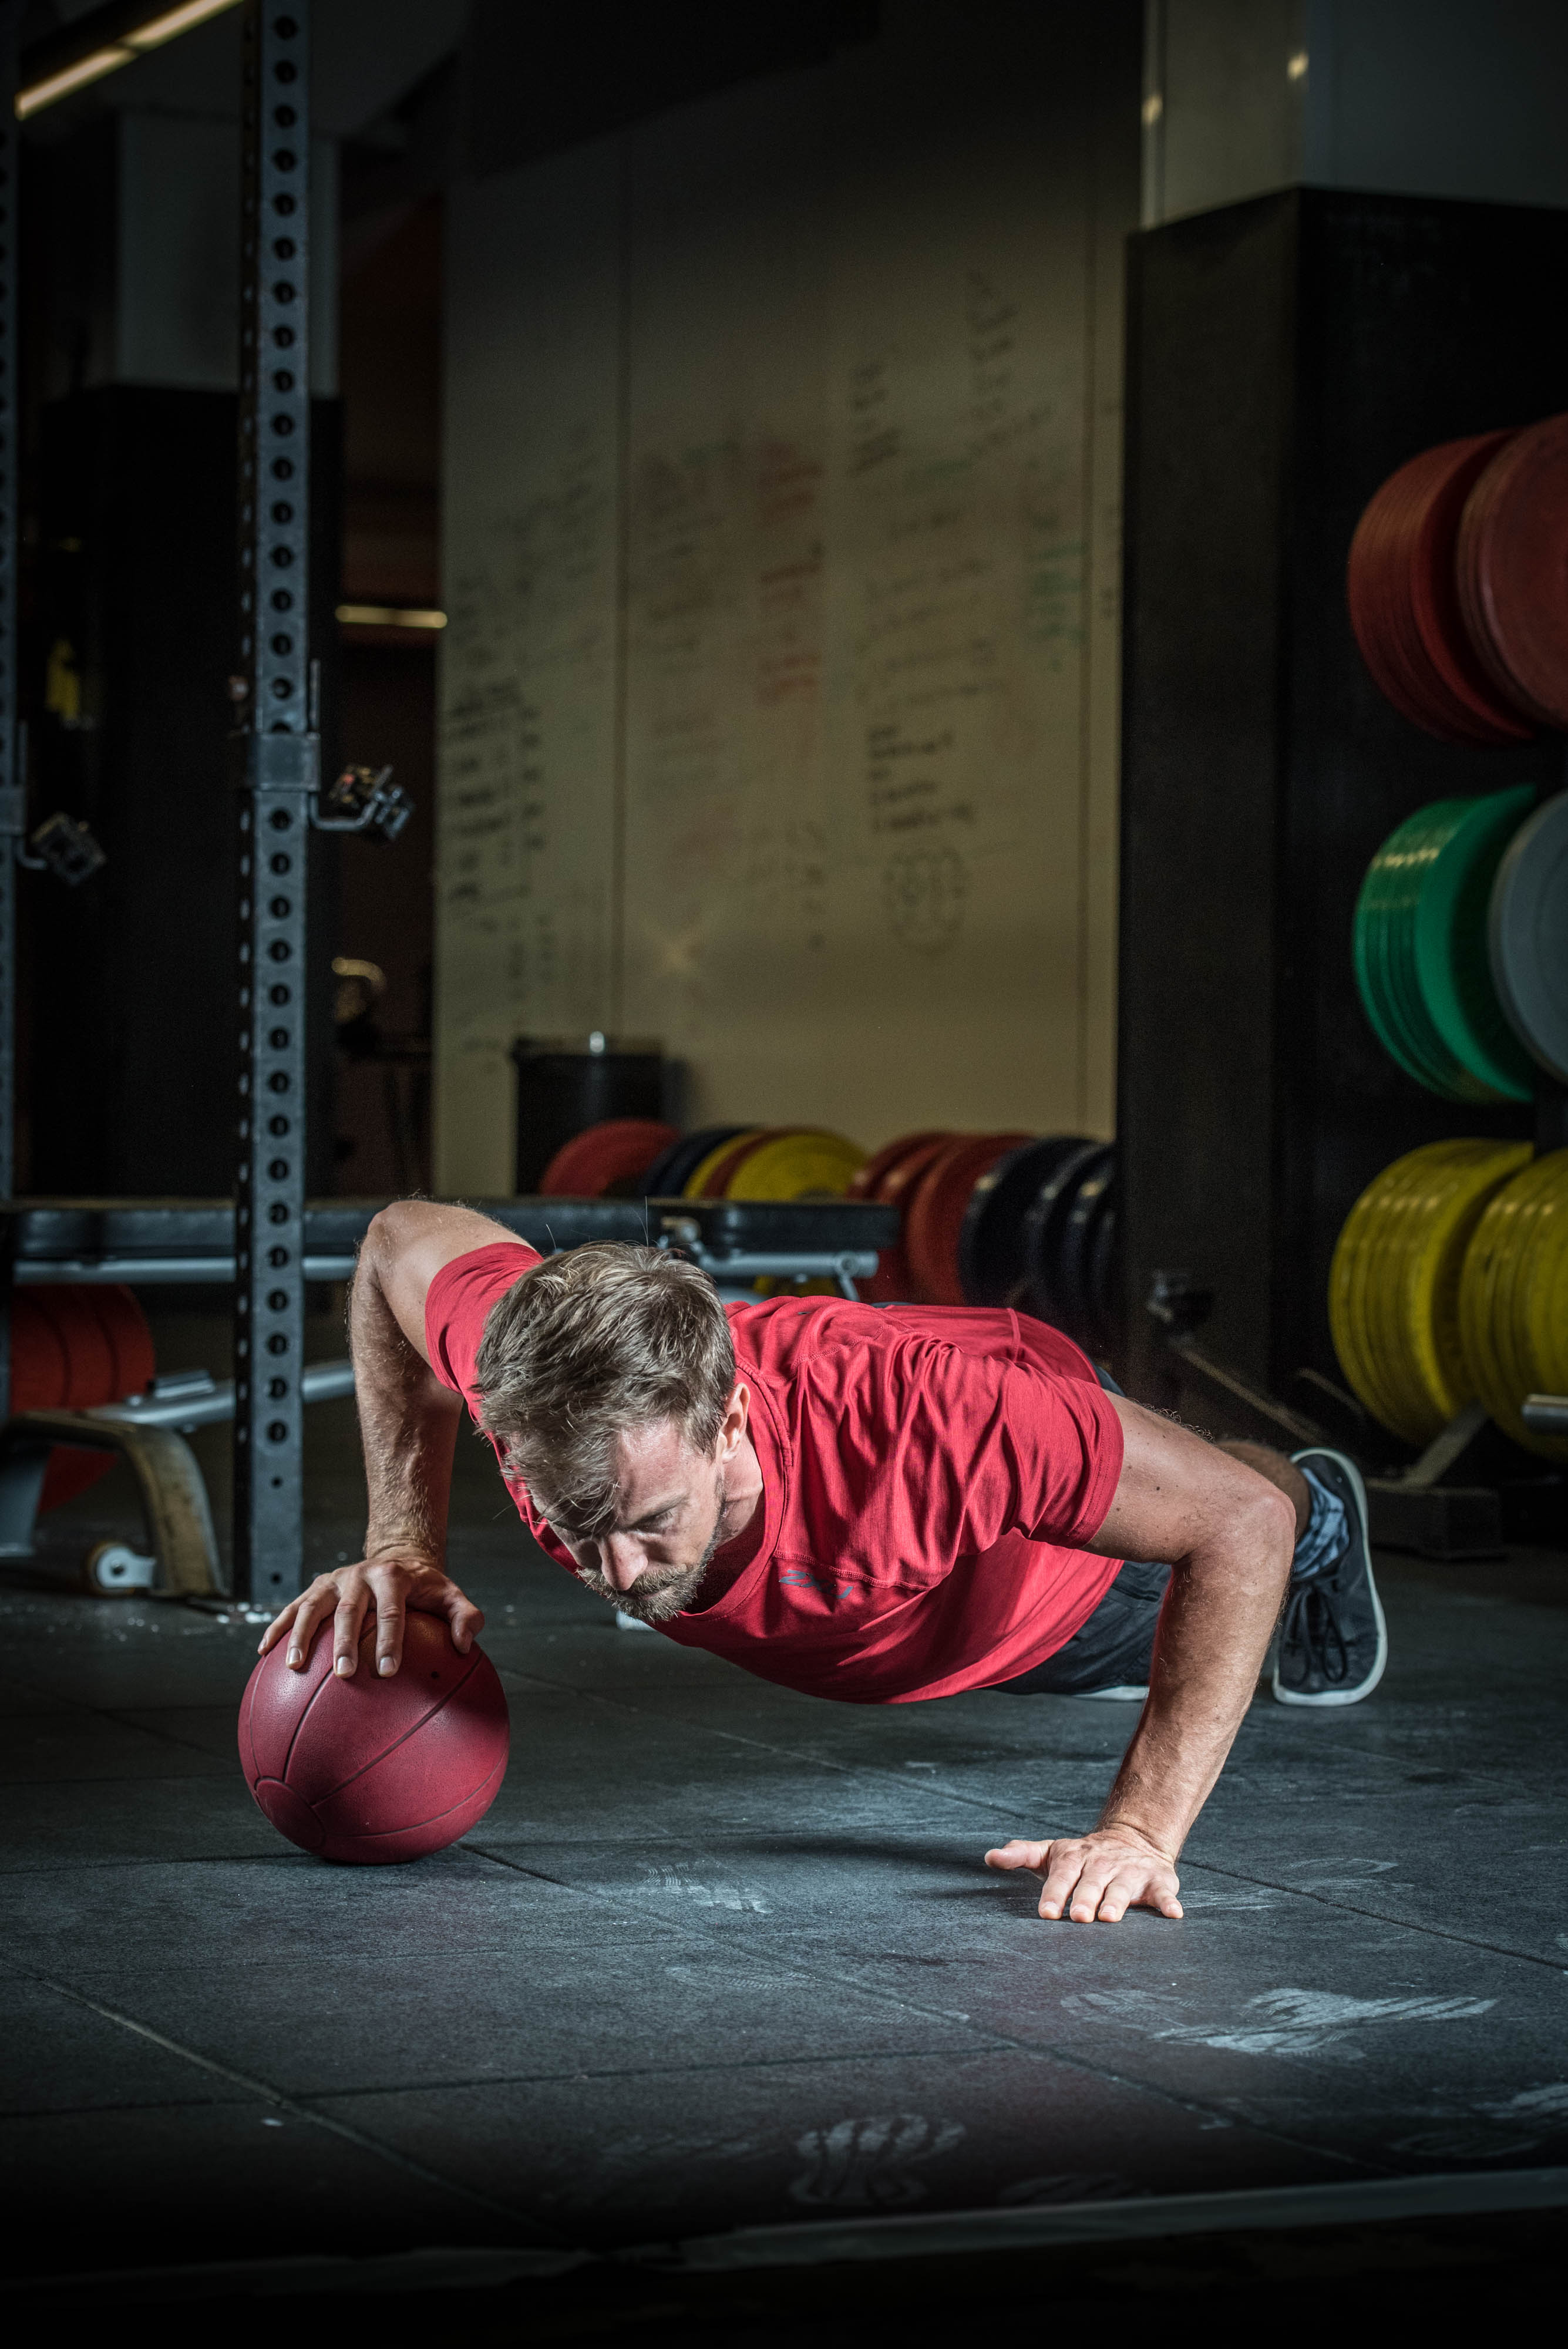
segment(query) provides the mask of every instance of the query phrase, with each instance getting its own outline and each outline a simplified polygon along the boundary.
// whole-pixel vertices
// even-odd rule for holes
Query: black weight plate
[[[701,1129],[686,1135],[668,1147],[647,1171],[640,1195],[658,1198],[674,1198],[682,1195],[685,1183],[705,1157],[722,1143],[751,1129],[740,1125],[727,1124]]]
[[[1094,1340],[1094,1312],[1091,1289],[1093,1249],[1096,1226],[1110,1204],[1115,1179],[1115,1146],[1105,1143],[1084,1170],[1062,1223],[1057,1258],[1064,1328],[1075,1342],[1088,1347]]]
[[[1064,1322],[1064,1307],[1058,1258],[1061,1227],[1079,1186],[1107,1145],[1087,1140],[1076,1145],[1044,1177],[1023,1216],[1023,1249],[1025,1288],[1022,1302],[1036,1317],[1054,1324]]]
[[[1112,1349],[1119,1318],[1118,1301],[1115,1292],[1116,1248],[1117,1213],[1114,1188],[1096,1229],[1092,1247],[1089,1283],[1096,1343]]]
[[[1084,1136],[1054,1136],[1027,1142],[1002,1157],[975,1185],[964,1219],[958,1249],[960,1276],[966,1301],[972,1306],[1000,1307],[1012,1303],[1024,1278],[1023,1218],[1042,1183],[1069,1153],[1084,1145]]]

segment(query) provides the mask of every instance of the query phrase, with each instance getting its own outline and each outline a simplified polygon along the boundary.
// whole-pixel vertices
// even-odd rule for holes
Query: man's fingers
[[[1114,1875],[1100,1895],[1097,1910],[1097,1922],[1118,1922],[1122,1920],[1129,1906],[1136,1904],[1144,1888],[1136,1877],[1124,1870]]]
[[[1144,1906],[1177,1921],[1182,1918],[1179,1879],[1168,1863],[1127,1848],[1127,1843],[1113,1844],[1097,1835],[1086,1837],[1060,1837],[1048,1842],[1029,1842],[1020,1837],[985,1853],[986,1865],[1000,1871],[1028,1870],[1044,1878],[1037,1910],[1042,1919],[1055,1920],[1069,1916],[1074,1922],[1120,1922],[1130,1907]]]
[[[287,1663],[291,1670],[303,1670],[308,1658],[317,1630],[336,1598],[335,1587],[329,1585],[324,1589],[315,1586],[293,1604],[288,1637]]]
[[[1122,1872],[1115,1858],[1101,1857],[1083,1868],[1074,1889],[1069,1913],[1075,1922],[1094,1922],[1104,1914],[1101,1904]]]
[[[1051,1858],[1037,1911],[1043,1918],[1057,1919],[1063,1914],[1069,1901],[1075,1899],[1084,1865],[1082,1846],[1075,1842],[1064,1842],[1051,1847]]]
[[[340,1598],[336,1611],[334,1626],[334,1672],[341,1677],[351,1677],[357,1667],[359,1635],[368,1602],[368,1593],[362,1582]]]
[[[376,1609],[376,1670],[380,1676],[392,1676],[400,1670],[405,1636],[405,1599],[396,1573],[387,1568],[372,1567],[368,1577]]]
[[[302,1671],[308,1657],[315,1632],[324,1610],[324,1601],[308,1593],[297,1605],[290,1629],[287,1661],[290,1669]]]
[[[1001,1871],[1023,1869],[1039,1871],[1046,1867],[1051,1846],[1047,1843],[1033,1843],[1014,1837],[1006,1846],[988,1850],[984,1857],[987,1867]]]
[[[1123,1868],[1113,1877],[1100,1897],[1096,1920],[1104,1922],[1120,1922],[1130,1907],[1147,1907],[1169,1919],[1179,1920],[1184,1913],[1177,1893],[1176,1878],[1164,1878],[1164,1871],[1150,1873]]]
[[[405,1619],[402,1604],[395,1599],[383,1599],[378,1592],[376,1646],[376,1669],[380,1676],[392,1676],[399,1671],[401,1662]]]
[[[289,1602],[266,1627],[258,1644],[258,1654],[265,1656],[292,1625],[302,1602],[296,1599]]]
[[[484,1622],[483,1611],[452,1585],[443,1602],[452,1643],[459,1653],[466,1654]]]

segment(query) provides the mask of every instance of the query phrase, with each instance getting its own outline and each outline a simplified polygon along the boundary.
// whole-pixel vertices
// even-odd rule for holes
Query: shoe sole
[[[1314,1446],[1303,1456],[1330,1458],[1344,1471],[1351,1483],[1359,1512],[1361,1532],[1367,1560],[1366,1572],[1377,1632],[1377,1651],[1374,1667],[1366,1680],[1352,1689],[1325,1691],[1315,1694],[1282,1689],[1276,1662],[1271,1689],[1275,1701],[1284,1705],[1311,1708],[1341,1707],[1361,1702],[1376,1690],[1385,1673],[1388,1649],[1386,1622],[1371,1563],[1366,1497],[1361,1475],[1350,1458],[1326,1447]]]
[[[1073,1692],[1076,1696],[1089,1701],[1143,1702],[1148,1695],[1148,1685],[1118,1684],[1100,1688]]]

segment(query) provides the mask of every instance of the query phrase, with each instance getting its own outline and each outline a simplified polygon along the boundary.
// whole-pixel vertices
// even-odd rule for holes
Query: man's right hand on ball
[[[436,1560],[417,1551],[389,1550],[318,1576],[306,1592],[285,1607],[265,1630],[258,1651],[265,1656],[287,1635],[287,1667],[304,1670],[317,1630],[329,1614],[334,1618],[334,1671],[340,1677],[351,1677],[357,1668],[360,1635],[367,1611],[373,1609],[376,1619],[376,1670],[381,1677],[396,1674],[401,1661],[405,1616],[409,1608],[445,1617],[454,1649],[465,1654],[483,1624],[483,1614],[448,1577]]]

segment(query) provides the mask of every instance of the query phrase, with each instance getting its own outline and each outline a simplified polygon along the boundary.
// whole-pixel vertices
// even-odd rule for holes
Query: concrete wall
[[[1560,0],[1147,0],[1142,220],[1148,226],[1300,182],[1374,191],[1550,205],[1568,204],[1568,144],[1561,131],[1568,86],[1568,10]]]
[[[1132,6],[891,0],[878,37],[820,69],[759,82],[547,163],[457,184],[450,204],[445,577],[437,1007],[437,1185],[462,1193],[509,1187],[512,1036],[603,1029],[657,1037],[689,1066],[691,1117],[826,1120],[870,1144],[919,1123],[1110,1129],[1113,1102],[1121,264],[1137,204],[1139,13]]]

